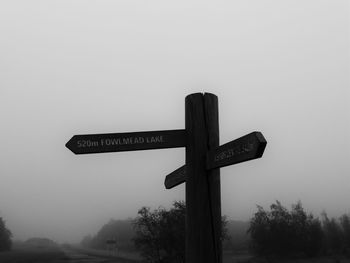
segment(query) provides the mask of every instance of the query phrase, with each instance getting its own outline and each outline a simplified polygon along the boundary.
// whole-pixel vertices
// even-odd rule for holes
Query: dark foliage
[[[328,217],[325,211],[322,215],[322,220],[324,233],[326,238],[325,239],[325,244],[326,252],[330,254],[338,254],[342,251],[343,245],[343,235],[341,227],[338,223],[334,218],[330,219]]]
[[[348,256],[350,257],[350,217],[347,215],[342,215],[344,216],[340,217],[340,222],[343,232],[343,236],[344,248],[343,252]]]
[[[251,235],[252,241],[252,248],[254,252],[260,255],[296,256],[312,256],[316,255],[321,251],[323,235],[321,224],[319,220],[314,218],[311,214],[306,214],[300,202],[292,206],[292,210],[290,211],[283,207],[280,202],[276,201],[276,203],[270,206],[270,211],[266,211],[260,206],[258,206],[258,210],[250,222],[250,227],[248,231]]]
[[[11,239],[12,235],[10,231],[6,227],[4,220],[0,217],[0,251],[6,251],[10,250],[12,246],[12,243]]]
[[[149,208],[143,207],[138,212],[139,215],[134,224],[136,232],[136,236],[134,240],[136,247],[141,251],[144,258],[149,262],[184,262],[185,258],[185,220],[186,210],[184,202],[175,202],[174,207],[168,211],[162,208],[160,208],[151,212]]]
[[[280,204],[277,200],[276,203],[270,206],[270,211],[266,211],[259,205],[258,210],[254,215],[250,222],[250,227],[248,230],[251,236],[253,252],[259,255],[268,256],[306,256],[329,255],[337,255],[344,254],[350,258],[350,217],[347,215],[340,216],[339,220],[333,218],[329,219],[326,213],[322,213],[322,223],[318,218],[314,218],[312,214],[308,214],[304,211],[300,202],[293,206],[290,212]]]
[[[135,244],[137,248],[141,251],[143,256],[147,262],[157,263],[161,263],[165,262],[170,263],[181,263],[185,262],[185,228],[186,206],[184,202],[175,202],[172,208],[168,211],[162,208],[157,209],[151,212],[149,208],[143,207],[138,212],[139,216],[136,218],[134,226],[136,231]],[[227,230],[226,228],[227,222],[225,218],[223,218],[222,223],[223,228],[222,239],[227,238]]]
[[[350,247],[348,242],[349,234],[349,218],[347,215],[343,215],[339,220],[339,221],[333,218],[330,220],[325,212],[322,214],[323,220],[323,227],[326,238],[325,241],[325,252],[328,254],[339,254],[344,252],[349,251]]]

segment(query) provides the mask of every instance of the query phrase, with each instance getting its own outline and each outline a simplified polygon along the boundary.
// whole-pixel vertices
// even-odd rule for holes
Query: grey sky
[[[184,184],[168,191],[163,186],[165,175],[184,164],[184,149],[173,149],[75,156],[63,146],[74,134],[119,132],[184,128],[184,97],[193,92],[212,92],[219,97],[221,144],[256,130],[264,134],[268,142],[264,158],[221,169],[223,213],[231,219],[248,220],[255,210],[256,203],[267,206],[277,199],[287,206],[301,199],[307,210],[318,214],[324,209],[334,217],[349,211],[350,189],[349,141],[350,123],[349,65],[350,59],[349,1],[320,0],[288,1],[129,1],[61,1],[1,1],[0,6],[0,117],[1,121],[0,146],[0,216],[4,217],[17,239],[33,236],[46,236],[59,241],[78,241],[86,234],[94,234],[108,219],[134,217],[141,206],[169,207],[174,200],[185,199]]]

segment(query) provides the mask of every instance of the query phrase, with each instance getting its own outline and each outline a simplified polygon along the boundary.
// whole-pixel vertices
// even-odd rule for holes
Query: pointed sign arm
[[[267,142],[261,132],[256,131],[241,137],[235,140],[220,146],[217,148],[208,152],[207,155],[207,169],[212,169],[222,167],[239,163],[262,157],[266,146]]]
[[[186,135],[185,130],[180,130],[147,131],[141,132],[117,133],[97,134],[75,135],[67,142],[66,147],[76,154],[87,154],[96,153],[113,152],[128,151],[143,150],[167,148],[183,147],[186,146]]]
[[[185,182],[186,180],[186,165],[183,165],[183,166],[177,169],[171,173],[166,176],[164,184],[166,188],[166,189],[170,189],[176,186]]]
[[[253,132],[221,146],[207,153],[207,169],[212,169],[226,166],[262,157],[267,143],[264,137],[261,132]],[[166,189],[170,189],[186,181],[186,166],[184,165],[166,176],[165,182],[164,182]]]

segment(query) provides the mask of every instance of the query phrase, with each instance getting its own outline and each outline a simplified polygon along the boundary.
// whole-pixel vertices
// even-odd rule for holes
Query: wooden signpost
[[[76,154],[84,154],[141,150],[181,147],[186,147],[186,164],[166,176],[164,184],[168,190],[186,181],[186,262],[193,263],[222,263],[221,226],[220,167],[231,165],[262,157],[267,142],[261,132],[253,132],[221,146],[219,144],[218,100],[214,94],[206,93],[196,93],[187,96],[185,102],[185,130],[174,130],[142,132],[97,134],[87,135],[75,135],[67,142],[66,147]]]

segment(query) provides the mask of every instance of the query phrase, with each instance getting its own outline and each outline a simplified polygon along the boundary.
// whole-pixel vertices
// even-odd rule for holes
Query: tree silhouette
[[[337,254],[341,252],[342,252],[344,242],[344,238],[343,233],[341,227],[334,218],[330,219],[328,217],[325,211],[322,214],[323,220],[323,224],[324,232],[326,237],[325,241],[327,250],[331,254]]]
[[[349,257],[350,255],[350,218],[348,215],[344,214],[341,218],[340,216],[340,224],[341,224],[344,235],[344,251]]]
[[[270,206],[270,211],[265,211],[261,206],[257,206],[258,210],[254,215],[250,222],[250,227],[247,231],[251,234],[252,242],[252,248],[255,253],[262,255],[294,256],[301,255],[312,256],[318,254],[322,247],[322,240],[323,236],[321,224],[319,220],[314,218],[311,214],[306,214],[300,202],[292,206],[291,212],[284,208],[278,200],[276,203]]]
[[[149,208],[143,207],[138,212],[138,216],[135,221],[134,225],[136,232],[136,236],[134,240],[136,246],[141,252],[147,262],[158,263],[185,263],[185,231],[186,207],[185,202],[180,201],[178,202],[174,202],[173,207],[168,211],[163,208],[156,209],[152,213]],[[222,234],[221,238],[223,239],[227,238],[227,227],[226,229],[227,221],[223,216],[222,221]]]
[[[135,221],[136,236],[134,240],[136,247],[141,251],[144,258],[149,262],[184,262],[185,254],[185,222],[186,208],[184,202],[174,202],[174,208],[167,211],[163,208],[156,209],[152,213],[149,208],[143,207],[138,212],[139,215]]]
[[[3,251],[10,250],[12,245],[11,236],[12,238],[12,233],[7,229],[4,221],[3,218],[0,217],[0,251]]]

